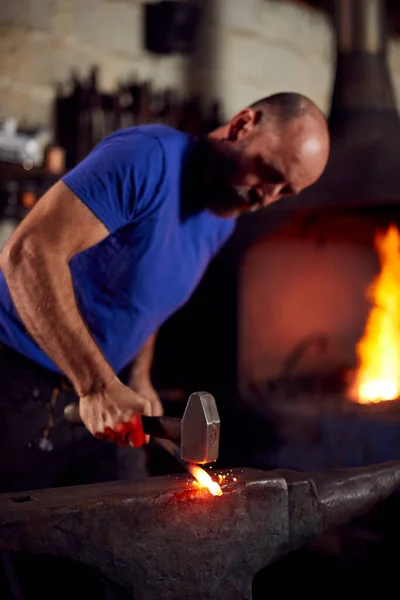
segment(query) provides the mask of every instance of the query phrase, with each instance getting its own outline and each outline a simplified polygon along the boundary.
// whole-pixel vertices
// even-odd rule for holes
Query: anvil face
[[[128,589],[135,600],[221,599],[225,600],[250,599],[253,576],[268,564],[333,526],[342,524],[358,516],[389,495],[400,482],[400,463],[390,463],[386,465],[331,474],[307,475],[284,471],[263,472],[246,469],[237,473],[238,482],[223,485],[223,496],[216,497],[188,482],[185,476],[151,478],[140,483],[121,482],[37,491],[21,494],[0,494],[0,550],[17,550],[68,557],[98,569],[112,580]]]
[[[265,560],[271,560],[276,550],[276,538],[288,539],[288,521],[286,513],[286,484],[283,478],[266,477],[266,473],[247,471],[239,474],[240,482],[224,485],[224,496],[216,497],[188,481],[186,476],[150,478],[139,484],[122,482],[46,490],[29,493],[0,496],[0,548],[18,549],[68,557],[97,568],[107,576],[132,592],[132,597],[139,600],[159,598],[176,600],[182,597],[203,600],[207,598],[251,598],[251,584],[254,573],[261,569]],[[250,522],[258,523],[262,536],[250,532]],[[263,499],[267,488],[269,497],[267,510]]]

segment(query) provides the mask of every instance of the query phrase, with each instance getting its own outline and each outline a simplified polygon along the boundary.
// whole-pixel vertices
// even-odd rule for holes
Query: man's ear
[[[231,141],[235,141],[241,139],[250,133],[252,133],[255,127],[258,123],[261,117],[261,112],[256,110],[252,108],[245,108],[234,116],[229,123],[227,139]]]

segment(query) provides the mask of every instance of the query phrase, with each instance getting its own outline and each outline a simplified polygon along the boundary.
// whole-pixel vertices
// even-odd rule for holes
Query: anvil
[[[235,473],[237,481],[223,485],[223,496],[214,497],[182,476],[154,477],[139,483],[119,482],[0,495],[0,550],[23,551],[67,557],[96,568],[109,578],[127,589],[134,600],[188,600],[250,600],[253,576],[264,567],[332,528],[345,524],[366,512],[390,495],[400,483],[400,461],[355,469],[303,474],[287,470],[263,471],[244,469]]]

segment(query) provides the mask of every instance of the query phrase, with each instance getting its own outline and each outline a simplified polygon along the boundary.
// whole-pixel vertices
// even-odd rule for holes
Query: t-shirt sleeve
[[[164,154],[160,143],[155,137],[137,132],[128,132],[126,130],[106,138],[95,147],[80,163],[64,176],[62,180],[83,203],[98,217],[111,233],[132,222],[153,202],[164,177]]]

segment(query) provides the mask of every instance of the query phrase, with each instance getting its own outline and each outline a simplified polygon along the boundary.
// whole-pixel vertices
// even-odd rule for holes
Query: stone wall
[[[201,0],[205,15],[197,54],[191,58],[179,56],[156,57],[145,51],[142,44],[142,0],[0,0],[0,117],[15,116],[30,122],[49,123],[56,82],[66,82],[73,68],[83,75],[95,64],[100,66],[101,88],[112,90],[117,81],[136,75],[141,79],[151,79],[158,88],[170,85],[188,91],[200,91],[206,96],[220,98],[227,117],[247,103],[272,92],[286,90],[299,91],[313,98],[324,110],[328,110],[332,78],[332,32],[326,17],[317,11],[277,0]],[[400,105],[400,40],[391,40],[389,48],[390,65]]]

